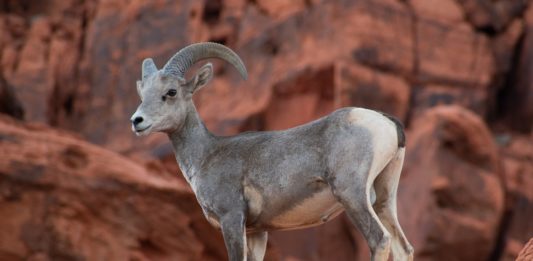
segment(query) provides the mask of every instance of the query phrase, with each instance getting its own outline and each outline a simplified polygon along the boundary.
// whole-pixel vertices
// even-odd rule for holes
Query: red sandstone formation
[[[86,142],[70,134],[33,124],[23,124],[1,115],[0,120],[0,229],[0,260],[217,260],[226,256],[221,237],[204,219],[188,186],[152,163],[141,165],[122,156]]]
[[[151,56],[160,67],[178,49],[192,42],[213,41],[224,43],[241,55],[249,71],[249,81],[242,81],[231,68],[215,60],[216,78],[195,100],[208,127],[217,134],[226,135],[248,130],[271,130],[291,127],[318,118],[342,106],[361,106],[394,114],[408,126],[407,156],[400,191],[400,219],[417,250],[417,260],[488,259],[513,260],[533,233],[533,179],[533,77],[533,4],[527,0],[278,0],[132,1],[64,0],[28,1],[4,1],[0,6],[0,112],[30,122],[26,125],[2,118],[0,125],[0,161],[0,181],[2,192],[0,229],[11,232],[0,234],[0,259],[90,258],[173,260],[221,259],[225,254],[219,233],[208,227],[180,175],[165,135],[137,138],[130,132],[128,119],[139,102],[134,83],[140,76],[140,62]],[[337,260],[368,259],[368,249],[357,232],[343,216],[329,224],[307,230],[272,233],[266,260]],[[147,167],[132,162],[123,156],[150,162]],[[119,169],[107,159],[123,162]],[[57,128],[35,127],[36,122]],[[82,139],[114,152],[86,144]],[[452,104],[460,107],[433,107]]]

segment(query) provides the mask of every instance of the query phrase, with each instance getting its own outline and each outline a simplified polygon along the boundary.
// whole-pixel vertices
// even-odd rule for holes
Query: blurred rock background
[[[143,58],[153,57],[159,67],[180,48],[193,42],[214,41],[232,47],[243,59],[251,76],[244,82],[230,66],[215,60],[216,78],[194,98],[208,129],[221,136],[248,130],[274,130],[292,127],[323,116],[343,106],[359,106],[383,111],[399,117],[407,127],[407,155],[399,192],[399,219],[416,251],[416,260],[514,260],[533,232],[533,2],[529,0],[186,0],[85,0],[0,0],[0,196],[0,260],[226,260],[226,254],[221,235],[206,223],[190,189],[182,178],[165,135],[137,138],[131,133],[128,119],[139,103],[135,88]],[[367,244],[343,215],[326,225],[304,230],[271,233],[266,260],[368,260]]]

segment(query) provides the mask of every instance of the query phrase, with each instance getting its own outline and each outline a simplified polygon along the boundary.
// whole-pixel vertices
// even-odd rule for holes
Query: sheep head
[[[185,80],[185,73],[192,65],[201,60],[209,58],[220,58],[232,64],[239,72],[245,80],[247,77],[247,71],[241,59],[230,49],[220,44],[207,42],[208,43],[199,43],[190,45],[182,49],[171,58],[161,70],[159,71],[151,58],[145,59],[142,64],[142,80],[137,81],[137,90],[141,99],[141,103],[131,118],[132,126],[133,131],[138,135],[147,135],[153,132],[172,132],[182,127],[188,112],[195,109],[192,101],[192,95],[198,90],[210,81],[213,75],[213,67],[210,62],[201,67],[190,80]]]

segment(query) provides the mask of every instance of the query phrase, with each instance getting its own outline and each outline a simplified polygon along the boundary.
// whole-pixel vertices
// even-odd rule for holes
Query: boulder
[[[437,106],[414,119],[410,129],[407,133],[407,150],[403,173],[398,194],[398,207],[399,219],[406,235],[414,247],[417,260],[485,260],[489,258],[495,245],[504,208],[504,193],[499,164],[498,149],[488,129],[479,116],[459,106]]]

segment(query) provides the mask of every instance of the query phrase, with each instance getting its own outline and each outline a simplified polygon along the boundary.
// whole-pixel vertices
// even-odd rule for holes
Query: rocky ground
[[[219,135],[231,135],[242,131],[283,129],[304,123],[344,106],[359,106],[383,111],[399,117],[407,127],[407,155],[399,192],[399,215],[406,234],[416,248],[416,260],[514,260],[533,232],[533,5],[530,0],[233,0],[133,1],[111,0],[6,0],[0,2],[0,113],[0,186],[0,232],[0,260],[225,260],[225,249],[220,235],[206,223],[192,193],[180,175],[165,135],[137,138],[131,133],[128,120],[139,102],[135,89],[142,59],[151,56],[160,67],[178,49],[192,42],[213,41],[231,46],[243,59],[249,71],[249,79],[243,82],[232,68],[215,60],[216,79],[194,99],[209,129]],[[322,226],[304,230],[272,233],[266,260],[368,260],[367,244],[344,216]]]

